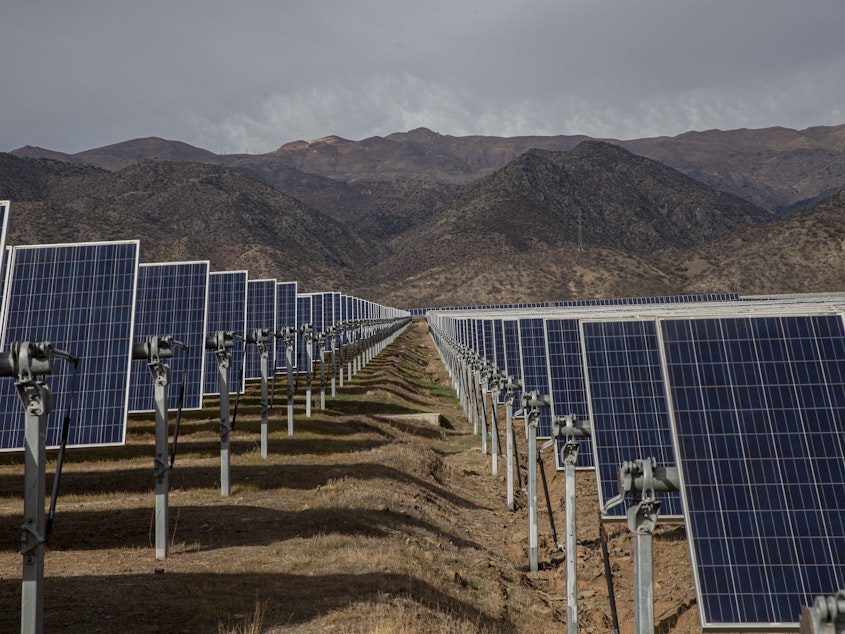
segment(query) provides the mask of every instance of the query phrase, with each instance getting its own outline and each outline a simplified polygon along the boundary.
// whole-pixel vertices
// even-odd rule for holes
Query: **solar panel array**
[[[297,296],[297,328],[298,332],[304,326],[308,324],[312,324],[313,313],[312,306],[313,308],[312,294],[301,294]],[[299,347],[298,355],[299,355],[296,368],[301,371],[308,371],[307,355],[308,351],[304,345]]]
[[[521,378],[527,389],[542,389],[544,369],[555,415],[571,414],[591,420],[598,492],[602,506],[618,493],[617,471],[622,462],[654,457],[659,466],[679,466],[681,492],[656,494],[662,502],[661,518],[683,517],[687,524],[703,628],[756,629],[794,628],[802,606],[845,587],[845,394],[845,329],[842,312],[845,299],[839,293],[667,306],[656,304],[644,309],[604,307],[596,310],[478,311],[428,314],[429,322],[457,343],[471,346],[510,371],[514,357],[521,361]],[[625,505],[607,511],[611,517],[624,517]],[[476,325],[492,318],[492,331],[481,330]]]
[[[175,387],[184,384],[183,409],[190,410],[201,409],[204,365],[209,272],[209,261],[144,264],[139,265],[135,314],[134,342],[141,342],[151,336],[171,336],[189,347],[187,354],[177,348],[174,352],[174,360],[167,361],[173,371],[171,382]],[[131,366],[129,412],[154,412],[154,385],[146,363],[137,360]],[[178,409],[181,390],[170,388],[168,409]]]
[[[119,445],[125,441],[125,420],[128,403],[130,365],[139,249],[138,241],[15,247],[10,259],[2,321],[2,349],[7,351],[13,342],[51,342],[57,347],[81,358],[76,386],[74,423],[71,428],[68,446]],[[23,447],[23,411],[12,380],[2,380],[0,385],[0,449],[17,451]],[[53,411],[65,411],[71,390],[72,374],[69,368],[58,368],[46,381],[53,392]],[[48,422],[46,445],[54,448],[59,445],[61,416],[54,416]]]
[[[588,420],[589,412],[581,344],[581,336],[578,319],[545,319],[546,336],[549,353],[548,391],[551,397],[551,409],[554,416],[574,415],[577,420]],[[595,465],[591,439],[581,439],[576,465],[579,468],[589,468]],[[560,452],[558,446],[556,454],[558,461]]]
[[[212,272],[209,276],[209,286],[208,309],[206,320],[206,329],[208,336],[212,336],[217,332],[233,332],[236,336],[244,338],[246,331],[247,271],[230,271],[228,272]],[[229,350],[230,356],[229,382],[230,390],[243,391],[244,382],[243,375],[244,346],[242,341],[238,341],[233,349]],[[217,358],[213,351],[208,350],[205,355],[204,386],[203,391],[205,395],[219,395],[219,374]]]
[[[283,282],[277,284],[276,299],[276,331],[280,332],[287,328],[297,329],[297,282]],[[275,367],[283,369],[287,366],[285,341],[281,338],[277,338],[275,346]],[[294,368],[296,365],[297,337],[294,337],[293,360]]]
[[[273,371],[275,360],[274,356],[275,346],[273,337],[276,330],[277,298],[277,283],[275,279],[266,279],[262,280],[248,280],[247,289],[246,326],[245,333],[250,334],[253,330],[264,329],[269,330],[271,340],[267,343],[268,357],[268,373]],[[246,380],[261,379],[260,353],[257,345],[248,343],[245,347],[244,376]]]

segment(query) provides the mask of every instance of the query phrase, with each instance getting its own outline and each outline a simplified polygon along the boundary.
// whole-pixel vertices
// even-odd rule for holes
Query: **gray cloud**
[[[148,135],[177,139],[218,152],[265,152],[290,141],[336,134],[353,140],[424,126],[452,135],[584,134],[619,138],[671,135],[693,129],[781,126],[798,128],[845,123],[845,48],[840,45],[845,6],[840,0],[799,3],[788,0],[536,0],[506,1],[294,0],[230,2],[206,1],[123,3],[87,1],[72,3],[13,0],[0,9],[4,32],[0,47],[3,106],[0,110],[0,151],[28,144],[72,152]]]

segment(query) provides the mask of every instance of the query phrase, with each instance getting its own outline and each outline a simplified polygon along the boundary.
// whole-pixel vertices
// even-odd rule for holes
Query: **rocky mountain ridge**
[[[581,135],[504,137],[443,135],[425,128],[354,141],[332,135],[311,141],[292,141],[269,153],[220,155],[179,142],[154,138],[136,139],[74,154],[65,154],[28,146],[10,152],[17,156],[31,158],[52,158],[88,164],[114,170],[132,163],[168,160],[217,164],[252,173],[265,173],[265,181],[277,188],[282,182],[282,166],[343,182],[411,180],[464,185],[500,168],[531,148],[567,152],[585,140],[602,140],[660,162],[718,190],[736,195],[776,214],[788,214],[845,187],[845,125],[811,127],[800,131],[783,128],[693,131],[674,136],[628,140],[596,139]]]
[[[386,303],[404,307],[723,291],[750,293],[844,290],[845,278],[839,225],[845,205],[836,178],[844,134],[838,129],[812,128],[804,131],[774,130],[727,133],[689,133],[686,147],[696,147],[700,166],[729,151],[732,137],[747,137],[716,171],[729,172],[731,161],[741,161],[753,146],[782,158],[801,152],[828,156],[813,187],[831,189],[834,193],[783,220],[744,199],[716,190],[661,163],[626,150],[621,143],[568,138],[576,146],[565,152],[540,148],[522,152],[496,170],[489,167],[518,149],[517,139],[502,145],[488,144],[489,138],[448,137],[423,129],[368,141],[375,156],[400,158],[415,155],[422,163],[416,179],[366,180],[355,178],[375,164],[374,159],[354,169],[345,167],[364,146],[335,137],[286,145],[270,155],[219,156],[155,138],[100,149],[83,157],[39,158],[37,148],[0,156],[0,199],[13,199],[9,244],[140,237],[145,260],[211,259],[214,268],[248,268],[253,275],[299,280],[301,290],[339,289]],[[451,179],[458,182],[468,173],[483,174],[466,184],[431,181],[424,161],[446,154],[464,165]],[[807,193],[807,180],[794,185],[781,173],[778,190]],[[651,140],[651,148],[678,151],[673,139]],[[345,175],[346,181],[290,165],[292,155],[300,166]],[[758,193],[775,189],[764,180],[751,188]],[[410,169],[399,160],[381,170]],[[378,154],[383,144],[389,144],[392,154]]]

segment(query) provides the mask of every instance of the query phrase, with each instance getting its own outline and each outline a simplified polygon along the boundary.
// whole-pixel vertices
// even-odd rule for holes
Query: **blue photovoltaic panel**
[[[297,295],[297,332],[303,326],[307,324],[312,325],[312,295],[308,294],[306,295]],[[299,346],[299,358],[296,365],[297,369],[303,370],[307,370],[307,351],[305,346]],[[301,335],[297,334],[297,341]]]
[[[323,293],[323,309],[324,313],[323,322],[323,332],[330,330],[333,326],[335,322],[334,313],[334,293]]]
[[[583,342],[593,426],[593,439],[600,508],[619,493],[617,474],[622,462],[654,457],[660,467],[676,467],[656,322],[652,321],[623,321],[619,322],[582,322]],[[660,518],[679,518],[683,516],[680,493],[659,493],[655,494],[661,502]],[[607,512],[609,517],[626,518],[627,501]]]
[[[269,330],[272,338],[276,328],[276,293],[277,283],[275,279],[267,279],[263,280],[249,280],[247,284],[247,305],[246,332],[250,334],[253,330],[265,328]],[[249,380],[261,378],[260,361],[260,353],[256,344],[245,344],[244,378]],[[274,356],[275,347],[272,339],[267,345],[269,358],[268,363],[268,373],[272,373],[275,361]]]
[[[323,303],[324,293],[315,293],[311,297],[312,312],[311,310],[312,317],[312,324],[314,328],[315,339],[319,333],[323,331],[323,318],[324,314]]]
[[[10,263],[3,320],[3,350],[8,350],[12,342],[47,342],[80,358],[68,446],[92,446],[119,445],[125,443],[125,434],[139,245],[138,241],[116,242],[14,248]],[[4,450],[18,450],[23,448],[23,408],[15,389],[13,379],[0,380],[0,447]],[[72,365],[62,360],[57,360],[54,374],[45,378],[53,393],[53,413],[49,416],[46,443],[49,448],[60,444],[60,429],[71,387]]]
[[[506,374],[507,368],[507,362],[505,354],[503,323],[501,319],[494,319],[492,322],[492,332],[493,352],[497,368],[502,372]]]
[[[474,349],[478,356],[485,359],[485,347],[483,333],[483,322],[480,318],[471,320],[473,324],[474,344]]]
[[[333,319],[330,325],[333,327],[338,323],[342,321],[342,312],[341,307],[342,303],[341,294],[335,291],[332,295],[333,315]]]
[[[202,408],[203,367],[209,268],[209,261],[139,265],[135,311],[134,342],[140,343],[152,336],[170,336],[188,346],[187,356],[183,349],[174,347],[174,358],[165,360],[172,370],[168,409],[178,409],[184,371],[185,385],[183,409],[194,410]],[[129,404],[129,412],[154,412],[154,385],[147,361],[132,361]]]
[[[482,337],[484,348],[484,352],[483,356],[487,359],[491,366],[496,366],[496,360],[493,339],[493,323],[492,319],[482,320]]]
[[[523,390],[526,394],[535,390],[541,395],[551,397],[549,391],[548,366],[546,344],[543,319],[535,318],[519,319],[519,335]],[[540,419],[537,429],[537,438],[547,438],[551,436],[551,408],[541,408],[540,413]]]
[[[503,322],[501,319],[494,319],[492,322],[492,333],[495,358],[497,367],[501,373],[507,376],[507,360],[505,352],[505,346]],[[506,391],[502,390],[499,395],[499,403],[505,403]]]
[[[297,306],[297,282],[284,282],[277,285],[276,329],[279,333],[285,328],[297,328],[296,310]],[[286,349],[283,338],[278,338],[275,345],[276,357],[276,368],[286,369]],[[296,354],[298,337],[294,337],[293,360],[293,366],[295,369],[297,358]]]
[[[506,320],[503,320],[503,335],[506,359],[507,375],[521,382],[522,380],[522,372],[520,358],[520,345],[518,324],[516,320]],[[518,410],[520,406],[521,391],[517,389],[513,405],[514,411]]]
[[[306,295],[298,294],[296,299],[297,305],[297,311],[296,315],[297,323],[297,329],[306,324],[312,324],[312,299],[311,295]]]
[[[209,274],[209,291],[206,330],[209,337],[218,332],[232,332],[239,337],[244,337],[246,328],[247,271],[231,271],[229,272],[213,272]],[[242,391],[244,386],[243,373],[244,341],[236,341],[234,348],[229,349],[230,357],[229,378],[230,392]],[[204,395],[219,395],[219,374],[217,357],[214,350],[205,350]]]
[[[549,355],[548,360],[548,371],[549,389],[552,399],[552,414],[558,416],[575,415],[578,420],[588,420],[589,416],[583,362],[579,321],[574,319],[547,319],[545,323]],[[578,439],[579,449],[576,468],[592,468],[594,464],[592,442],[588,439]],[[556,464],[559,469],[564,468],[560,461],[560,450],[564,441],[558,441],[555,454]]]
[[[845,585],[845,343],[841,316],[815,316],[749,317],[663,320],[661,326],[672,414],[702,626],[771,628],[776,623],[796,628],[801,606],[812,605],[816,595],[832,596]]]

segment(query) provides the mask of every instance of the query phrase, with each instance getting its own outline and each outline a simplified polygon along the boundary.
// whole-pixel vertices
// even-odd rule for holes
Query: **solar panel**
[[[518,321],[511,319],[503,319],[503,335],[507,374],[516,378],[521,381],[522,377],[522,371],[520,359],[520,347]],[[521,396],[521,392],[517,391],[515,395],[514,410],[518,409]]]
[[[787,626],[795,629],[802,605],[811,605],[816,595],[830,596],[845,586],[845,430],[845,333],[840,315],[682,319],[662,320],[661,331],[688,531],[702,627],[769,628]]]
[[[584,374],[579,321],[575,319],[546,319],[545,324],[548,347],[548,389],[552,402],[552,415],[558,416],[575,415],[577,420],[588,420],[589,416],[585,379]],[[576,468],[591,468],[595,465],[592,449],[592,441],[588,439],[579,439],[579,449]],[[555,454],[556,465],[560,469],[564,468],[560,461],[560,450],[564,441],[559,439]]]
[[[207,335],[211,336],[220,331],[232,332],[241,338],[246,334],[247,271],[231,271],[229,272],[210,272],[209,277],[209,289],[206,328]],[[243,391],[244,383],[241,368],[243,367],[244,347],[242,342],[236,342],[235,347],[229,350],[231,362],[229,371],[230,389]],[[219,395],[219,374],[217,358],[214,352],[208,349],[205,353],[204,386],[204,395]]]
[[[549,395],[548,362],[543,319],[530,318],[518,320],[523,392],[537,391],[540,395]],[[537,438],[549,438],[551,434],[551,415],[550,408],[541,408],[537,430]]]
[[[312,324],[312,294],[297,294],[297,330],[304,325],[308,324]],[[297,362],[297,369],[307,370],[307,351],[303,345],[299,351],[300,358]]]
[[[183,409],[188,410],[202,409],[202,400],[206,315],[208,295],[209,261],[188,262],[139,265],[135,311],[134,342],[141,342],[152,336],[169,336],[190,346],[186,358],[181,350],[175,352],[177,358],[167,362],[173,370],[171,381],[174,387],[181,385],[184,371],[185,385]],[[132,364],[130,383],[129,412],[154,412],[154,384],[146,363],[138,361]],[[177,409],[179,405],[180,389],[169,389],[168,409]]]
[[[332,327],[334,326],[342,320],[342,311],[341,307],[342,303],[341,294],[338,292],[332,292],[332,301],[333,311],[332,320],[329,325]]]
[[[609,322],[582,322],[581,327],[587,376],[586,386],[589,397],[590,420],[593,424],[593,442],[600,507],[618,494],[617,472],[622,462],[654,457],[660,467],[676,466],[657,329],[655,320]],[[660,517],[664,519],[683,517],[680,493],[657,493],[656,498],[661,501]],[[626,517],[627,502],[608,510],[607,516],[622,519]]]
[[[15,247],[10,261],[2,322],[2,349],[7,351],[12,342],[48,342],[81,358],[68,446],[102,446],[124,444],[125,436],[139,244],[137,240],[117,242]],[[0,381],[0,449],[19,450],[23,448],[23,409],[16,393],[13,380]],[[46,379],[53,393],[53,412],[48,421],[46,446],[59,446],[61,419],[67,407],[72,372],[69,366]]]
[[[249,280],[247,284],[246,333],[249,333],[257,329],[268,329],[272,335],[276,330],[276,319],[277,301],[276,297],[277,283],[275,279],[266,279],[262,280]],[[260,356],[257,344],[250,344],[245,347],[244,379],[261,379]],[[272,341],[267,344],[268,354],[268,370],[274,368],[274,354],[275,347]]]
[[[276,331],[280,332],[285,328],[297,328],[296,310],[297,306],[297,282],[283,282],[277,284],[276,313]],[[282,338],[277,338],[275,347],[276,368],[286,368],[286,352],[285,343]],[[294,337],[293,360],[294,368],[296,365],[297,337]]]
[[[10,200],[0,201],[0,312],[2,312],[2,299],[5,282],[5,273],[6,261],[8,256],[6,248],[6,238],[9,215],[10,207]]]
[[[312,325],[314,328],[314,332],[315,336],[319,333],[323,331],[323,327],[324,311],[323,307],[324,293],[314,293],[311,297],[311,307]]]

